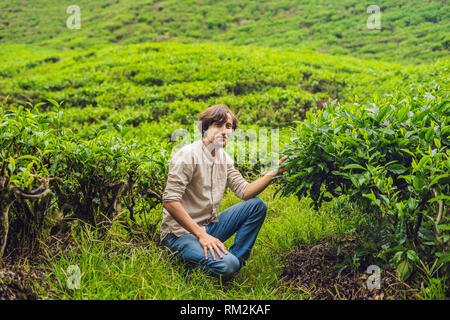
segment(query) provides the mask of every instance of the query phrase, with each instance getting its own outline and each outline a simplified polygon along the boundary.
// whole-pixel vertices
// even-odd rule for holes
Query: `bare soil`
[[[20,255],[14,254],[3,258],[0,262],[0,300],[32,300],[39,299],[37,292],[44,290],[46,292],[45,284],[48,276],[46,270],[46,258],[42,256],[42,251],[34,253],[21,253]],[[60,233],[50,237],[47,243],[47,248],[51,254],[57,254],[58,250],[65,249],[70,242],[70,237]]]
[[[0,268],[0,300],[31,300],[38,299],[35,293],[35,286],[42,281],[43,276],[44,277],[43,271],[38,268],[28,268],[24,266],[18,266],[4,261],[3,264]]]
[[[394,269],[389,266],[380,266],[380,289],[369,289],[367,285],[369,274],[355,270],[351,266],[351,258],[354,255],[356,246],[353,240],[340,239],[331,241],[327,239],[316,245],[312,246],[300,245],[294,248],[289,257],[283,273],[285,277],[287,285],[292,288],[300,290],[311,295],[311,299],[342,300],[389,300],[418,299],[418,290],[411,288],[408,284],[403,282],[397,277]]]

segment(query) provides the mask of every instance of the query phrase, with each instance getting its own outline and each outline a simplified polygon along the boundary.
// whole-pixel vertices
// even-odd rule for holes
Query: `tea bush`
[[[0,205],[1,210],[0,223],[0,259],[7,248],[9,234],[9,243],[8,247],[20,251],[31,249],[37,246],[43,234],[49,234],[49,220],[54,213],[52,209],[52,194],[49,186],[50,176],[46,162],[43,158],[49,151],[48,147],[51,140],[52,130],[46,130],[50,115],[37,115],[22,106],[7,108],[1,104],[0,113]]]
[[[2,106],[0,116],[1,151],[0,156],[0,198],[2,210],[1,221],[1,258],[7,245],[14,250],[32,250],[63,219],[81,219],[104,230],[108,229],[112,220],[122,213],[123,205],[127,210],[127,216],[133,225],[136,215],[144,214],[154,208],[160,203],[165,184],[164,179],[167,169],[169,144],[150,145],[138,144],[131,139],[124,140],[115,129],[99,131],[87,141],[69,129],[63,127],[61,106],[52,99],[53,108],[47,108],[46,113],[37,110],[45,104],[40,104],[28,109],[21,106]]]
[[[312,197],[317,208],[322,202],[346,194],[351,202],[355,202],[367,216],[367,237],[376,244],[369,253],[391,261],[397,268],[401,277],[406,280],[421,259],[437,258],[440,266],[449,266],[449,248],[448,207],[450,203],[450,127],[449,123],[450,103],[445,87],[429,91],[418,89],[416,96],[410,96],[408,92],[373,98],[372,102],[360,104],[357,99],[351,104],[332,103],[315,114],[308,112],[306,121],[299,123],[291,142],[287,146],[283,153],[292,154],[287,163],[288,172],[278,180],[282,186],[276,191],[285,196],[295,193],[299,199],[305,196]]]

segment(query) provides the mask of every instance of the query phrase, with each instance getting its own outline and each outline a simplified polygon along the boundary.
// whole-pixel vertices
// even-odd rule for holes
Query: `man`
[[[161,224],[161,236],[162,244],[188,261],[208,271],[217,277],[229,278],[245,264],[265,218],[267,207],[266,203],[256,196],[265,189],[276,175],[283,172],[285,168],[270,172],[252,183],[247,182],[235,167],[232,159],[223,149],[229,140],[233,131],[237,128],[238,121],[234,114],[226,105],[221,104],[210,107],[199,115],[199,127],[203,138],[180,149],[173,157],[170,162],[167,183],[163,196],[163,220]],[[244,201],[216,214],[226,188],[230,188],[236,196]],[[237,233],[233,244],[228,251],[223,243],[234,234]],[[284,156],[277,164],[281,164],[288,156]]]

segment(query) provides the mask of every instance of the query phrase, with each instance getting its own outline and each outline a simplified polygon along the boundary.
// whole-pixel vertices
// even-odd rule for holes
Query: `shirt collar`
[[[216,151],[215,156],[213,156],[206,146],[204,144],[201,138],[198,142],[202,149],[202,153],[208,160],[209,161],[215,163],[219,163],[219,162],[222,158],[222,152],[226,152],[222,149],[224,148],[217,148]]]

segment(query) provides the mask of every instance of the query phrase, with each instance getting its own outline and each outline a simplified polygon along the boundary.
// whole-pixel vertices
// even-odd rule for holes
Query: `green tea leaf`
[[[406,260],[405,260],[401,262],[400,263],[396,269],[398,277],[403,281],[406,281],[410,276],[413,270],[413,269],[410,263]]]
[[[415,176],[413,180],[413,185],[416,191],[420,192],[420,190],[421,192],[423,187],[425,183],[425,182],[424,178],[420,176]]]
[[[448,180],[449,176],[450,178],[450,174],[443,174],[436,177],[431,181],[429,185],[430,187],[436,184],[441,183],[439,184],[444,184],[449,183]],[[447,179],[445,179],[446,177]]]
[[[362,166],[357,164],[351,164],[349,165],[348,165],[342,168],[342,170],[355,169],[360,169],[365,170],[367,169]]]
[[[401,174],[408,170],[407,169],[406,167],[400,164],[393,164],[389,166],[388,165],[387,170],[396,174]]]

